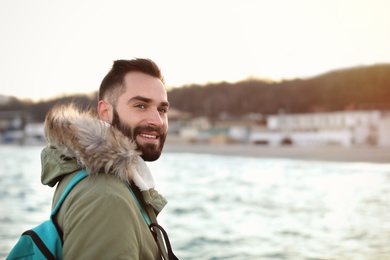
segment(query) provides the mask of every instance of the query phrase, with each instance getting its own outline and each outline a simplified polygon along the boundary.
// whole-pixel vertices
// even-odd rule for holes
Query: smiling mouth
[[[139,134],[140,136],[145,138],[152,139],[158,139],[158,136],[154,135],[146,134]]]

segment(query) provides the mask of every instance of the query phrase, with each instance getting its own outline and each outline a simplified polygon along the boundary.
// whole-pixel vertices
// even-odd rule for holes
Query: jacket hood
[[[89,175],[101,173],[112,174],[123,181],[130,182],[131,180],[143,191],[154,189],[154,180],[147,166],[136,149],[135,143],[115,128],[99,119],[92,111],[82,111],[73,104],[66,105],[58,105],[52,108],[48,113],[45,120],[45,134],[47,145],[43,150],[41,155],[42,163],[42,172],[41,179],[43,184],[53,186],[65,175],[78,170],[82,168],[86,169]]]

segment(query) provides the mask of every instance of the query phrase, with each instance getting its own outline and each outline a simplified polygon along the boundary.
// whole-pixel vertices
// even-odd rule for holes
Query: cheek
[[[121,111],[119,110],[118,112],[119,120],[124,124],[131,127],[137,126],[139,123],[139,119],[136,114],[132,113],[130,113],[127,111]]]
[[[163,124],[162,128],[166,131],[168,131],[169,125],[168,118],[166,117],[164,118],[162,118]]]
[[[134,129],[136,126],[140,125],[140,122],[134,118],[133,118],[129,116],[127,117],[125,117],[121,118],[121,122],[130,127]]]

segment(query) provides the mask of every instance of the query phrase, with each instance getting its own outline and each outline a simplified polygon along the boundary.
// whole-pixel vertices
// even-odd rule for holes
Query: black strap
[[[166,232],[159,224],[155,223],[151,223],[150,226],[150,228],[153,233],[157,232],[157,230],[153,230],[156,228],[160,230],[163,235],[165,244],[168,254],[168,259],[166,260],[179,260],[175,255],[173,252],[170,242],[170,241]]]
[[[26,230],[21,236],[26,235],[30,236],[39,249],[46,258],[50,260],[55,260],[55,258],[54,256],[46,246],[37,234],[32,230]]]
[[[138,201],[140,202],[141,206],[146,212],[149,217],[150,221],[150,223],[158,223],[156,218],[156,214],[151,206],[146,204],[143,197],[141,192],[133,182],[131,183],[132,189],[132,190]],[[156,232],[152,230],[150,225],[148,222],[148,226],[152,233],[156,242],[158,248],[162,257],[162,259],[167,260],[169,260],[168,254],[165,247],[164,242],[164,240],[161,232]]]

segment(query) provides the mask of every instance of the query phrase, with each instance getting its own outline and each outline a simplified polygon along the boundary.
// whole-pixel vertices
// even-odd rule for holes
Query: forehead
[[[166,89],[164,85],[160,79],[140,72],[130,72],[125,75],[124,79],[125,91],[123,95],[121,95],[120,99],[124,99],[128,100],[136,96],[140,96],[151,99],[156,102],[167,102],[167,93]]]

